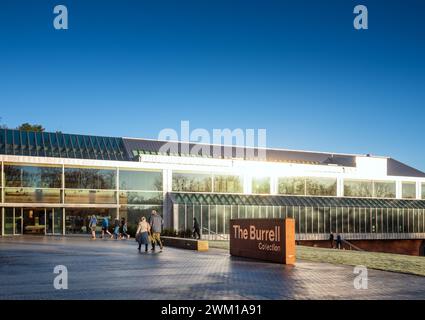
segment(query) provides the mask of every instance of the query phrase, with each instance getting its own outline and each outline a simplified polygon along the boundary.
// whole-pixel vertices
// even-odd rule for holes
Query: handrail
[[[202,229],[209,232],[210,233],[216,234],[215,235],[220,237],[224,239],[225,240],[229,240],[221,234],[219,234],[205,227],[202,228]]]
[[[350,251],[352,247],[353,248],[358,251],[364,251],[364,250],[356,246],[350,242],[344,239],[341,239],[343,243],[345,243],[350,246]]]

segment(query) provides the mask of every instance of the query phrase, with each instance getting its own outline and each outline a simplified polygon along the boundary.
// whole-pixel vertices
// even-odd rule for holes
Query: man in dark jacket
[[[330,233],[329,239],[331,248],[334,248],[334,237],[333,233]]]
[[[194,223],[193,228],[194,229],[193,234],[194,238],[201,239],[200,231],[200,227],[198,222],[196,218],[193,219]]]
[[[338,249],[342,249],[342,238],[340,234],[337,234],[336,244]]]

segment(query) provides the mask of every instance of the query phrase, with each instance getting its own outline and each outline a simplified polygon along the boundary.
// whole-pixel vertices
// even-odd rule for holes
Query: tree
[[[17,130],[28,131],[42,132],[46,130],[45,129],[42,125],[36,124],[35,124],[24,123],[17,127]]]
[[[4,124],[2,124],[2,117],[0,117],[0,129],[7,129],[7,126]]]

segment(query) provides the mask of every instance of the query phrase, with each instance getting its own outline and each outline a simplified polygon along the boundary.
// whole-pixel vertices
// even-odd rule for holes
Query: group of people
[[[336,239],[336,244],[335,246],[335,241],[334,234],[332,233],[330,233],[329,239],[331,248],[342,249],[342,242],[343,244],[342,238],[340,234],[337,234]]]
[[[115,218],[113,232],[112,234],[109,230],[109,218],[105,216],[102,221],[101,226],[101,234],[100,238],[104,238],[105,234],[109,235],[112,240],[112,238],[119,239],[130,239],[130,235],[127,233],[128,229],[126,220],[122,217],[121,221]],[[89,227],[92,235],[92,239],[96,239],[96,230],[98,221],[95,215],[93,214],[90,219],[89,223]]]

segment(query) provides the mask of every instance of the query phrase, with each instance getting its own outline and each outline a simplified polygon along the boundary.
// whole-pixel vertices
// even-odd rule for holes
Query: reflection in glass
[[[383,198],[395,198],[396,196],[396,183],[394,182],[379,182],[375,181],[374,184],[374,197]]]
[[[337,187],[337,183],[336,179],[332,178],[313,178],[309,177],[311,178],[306,178],[306,194],[308,195],[327,196],[336,196]]]
[[[78,189],[109,189],[111,190],[116,188],[116,171],[114,170],[101,169],[83,168],[65,168],[65,188]]]
[[[270,178],[268,177],[253,177],[252,180],[252,193],[255,194],[270,194]]]
[[[120,170],[119,175],[119,184],[120,190],[133,190],[156,191],[162,191],[162,172],[146,171],[130,171]]]
[[[5,202],[10,203],[61,203],[61,189],[45,189],[23,188],[5,188]]]
[[[278,194],[297,195],[305,195],[305,180],[304,178],[290,177],[280,177],[282,178],[278,178]]]
[[[414,182],[403,182],[402,185],[402,198],[405,199],[415,199],[416,197],[416,183]]]
[[[221,193],[243,193],[243,178],[239,176],[223,175],[218,175],[214,176],[214,192]]]
[[[61,179],[62,169],[59,167],[48,167],[28,166],[8,165],[4,165],[4,172],[5,186],[12,187],[19,187],[42,188],[61,188]]]
[[[373,183],[372,181],[352,180],[344,180],[344,196],[355,197],[372,197],[373,193]]]
[[[119,194],[119,200],[121,205],[132,204],[162,204],[163,200],[163,193],[161,192],[142,192],[124,191],[120,191]]]
[[[65,189],[65,203],[69,203],[92,204],[116,204],[116,191],[90,190],[69,190]]]
[[[173,191],[194,192],[212,192],[212,179],[211,175],[206,174],[184,173],[175,173],[174,171],[172,179],[173,179],[172,186]]]

